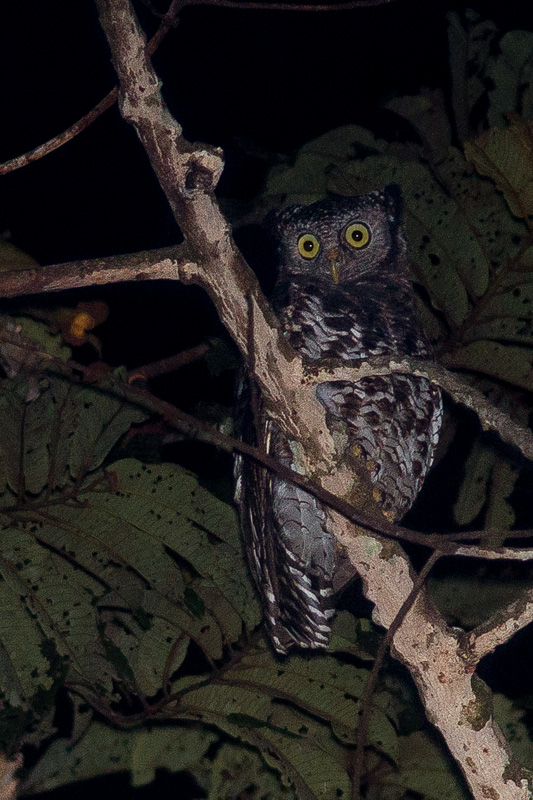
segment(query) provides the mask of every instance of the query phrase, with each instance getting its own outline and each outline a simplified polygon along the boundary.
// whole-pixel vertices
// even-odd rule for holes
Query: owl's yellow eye
[[[371,232],[367,225],[363,223],[356,222],[348,226],[345,232],[345,238],[349,245],[356,248],[363,248],[369,244],[371,237]]]
[[[309,259],[313,259],[318,253],[320,246],[318,239],[313,234],[304,234],[298,238],[298,251],[303,258]]]

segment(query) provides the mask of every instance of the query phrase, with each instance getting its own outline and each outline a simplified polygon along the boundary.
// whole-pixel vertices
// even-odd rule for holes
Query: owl
[[[278,245],[280,274],[271,300],[287,340],[308,364],[340,364],[357,366],[362,360],[375,356],[432,358],[431,347],[416,317],[406,239],[401,225],[402,205],[400,188],[393,183],[378,191],[358,197],[332,197],[308,206],[294,205],[276,215],[271,226]],[[239,455],[235,459],[236,496],[250,569],[262,600],[269,635],[276,653],[285,654],[293,647],[327,648],[336,594],[353,575],[353,568],[333,535],[328,512],[312,495]],[[315,395],[322,405],[340,464],[360,471],[362,462],[375,498],[388,520],[400,520],[412,505],[431,466],[442,420],[441,392],[425,378],[412,375],[387,375],[365,378],[357,382],[335,381],[318,384]],[[295,468],[290,442],[263,408],[254,386],[243,376],[237,395],[237,418],[243,439],[260,447],[285,465]]]

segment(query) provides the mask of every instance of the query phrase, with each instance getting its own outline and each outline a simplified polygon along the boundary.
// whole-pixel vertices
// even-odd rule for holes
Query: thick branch
[[[214,301],[221,319],[246,360],[250,362],[248,342],[254,340],[254,375],[262,391],[265,403],[270,413],[293,438],[302,442],[304,450],[321,473],[331,472],[334,455],[334,444],[324,421],[321,407],[310,388],[302,392],[303,372],[301,360],[295,356],[280,331],[277,322],[252,273],[232,240],[228,224],[222,215],[213,194],[223,167],[222,155],[220,149],[204,146],[194,147],[182,137],[181,127],[171,116],[162,99],[158,79],[146,55],[144,37],[127,0],[97,0],[102,25],[108,39],[120,84],[120,109],[125,119],[134,125],[185,238],[191,261],[178,277],[185,282],[194,282],[204,287]],[[253,324],[252,338],[247,320]]]
[[[423,590],[393,638],[392,654],[406,665],[416,683],[429,719],[437,726],[464,776],[476,800],[488,797],[497,797],[501,800],[526,799],[528,795],[527,774],[513,762],[501,730],[491,715],[490,689],[478,678],[472,683],[472,666],[461,655],[463,650],[458,632],[448,627]],[[374,620],[385,627],[390,627],[412,590],[413,582],[409,562],[399,547],[381,542],[360,529],[354,537],[353,526],[334,514],[335,518],[335,533],[346,548],[363,581],[365,595],[375,605]]]
[[[189,268],[189,260],[186,255],[184,247],[177,246],[155,250],[138,252],[134,254],[68,262],[40,268],[0,272],[0,297],[4,298],[45,293],[89,286],[129,281],[168,279],[178,280],[180,274]]]

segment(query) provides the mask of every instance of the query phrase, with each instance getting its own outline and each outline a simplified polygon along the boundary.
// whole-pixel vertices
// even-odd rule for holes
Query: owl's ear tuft
[[[377,198],[387,209],[391,215],[391,218],[399,220],[402,216],[403,208],[403,200],[401,187],[395,183],[390,183],[382,189],[372,192],[371,195]]]
[[[401,219],[403,214],[403,203],[402,188],[396,183],[389,183],[383,190],[383,194],[396,220]]]
[[[294,216],[296,214],[300,212],[303,206],[299,205],[292,205],[280,210],[274,210],[269,212],[265,217],[263,221],[263,226],[268,233],[275,238],[279,239],[284,231],[287,224]]]
[[[273,236],[277,236],[279,228],[280,221],[279,219],[282,212],[278,210],[271,210],[264,218],[262,222],[262,226],[268,234],[270,234]]]

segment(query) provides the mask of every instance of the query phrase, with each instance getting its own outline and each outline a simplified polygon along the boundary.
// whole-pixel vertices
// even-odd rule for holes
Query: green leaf
[[[283,195],[284,204],[311,203],[326,196],[329,183],[328,174],[332,167],[347,163],[359,155],[370,153],[374,154],[381,153],[386,147],[386,142],[376,139],[371,132],[358,126],[353,125],[336,129],[306,144],[300,151],[293,165],[279,167],[272,170],[268,178],[265,193],[267,195]]]
[[[350,755],[348,751],[334,744],[328,731],[316,721],[304,716],[293,709],[279,706],[271,717],[272,728],[266,728],[261,732],[264,739],[269,745],[267,749],[262,750],[266,762],[275,769],[279,769],[284,784],[294,791],[300,800],[313,800],[317,798],[325,800],[348,800],[351,796],[351,782],[347,774],[350,763]]]
[[[531,590],[533,581],[520,579],[514,572],[510,574],[503,573],[493,577],[484,566],[479,566],[474,575],[454,574],[437,578],[431,577],[429,584],[432,598],[449,623],[471,629],[482,623],[509,604],[519,599],[520,595]]]
[[[272,697],[285,698],[304,711],[310,713],[331,724],[336,736],[343,742],[353,743],[360,706],[360,700],[368,675],[368,670],[358,669],[351,665],[343,664],[331,656],[317,656],[311,659],[295,655],[281,663],[273,657],[269,650],[257,649],[244,655],[235,666],[224,673],[224,681],[230,684],[254,687]],[[374,707],[368,740],[394,760],[397,756],[397,736],[390,721],[380,707]],[[373,704],[379,706],[378,696],[374,695]]]
[[[98,467],[118,440],[132,425],[146,418],[145,412],[95,387],[74,385],[62,378],[52,377],[43,382],[36,397],[28,401],[28,378],[21,376],[10,380],[0,381],[0,428],[3,433],[0,445],[1,474],[5,474],[7,483],[14,493],[24,490],[37,496],[47,485],[50,490],[67,484],[71,476],[78,479]]]
[[[533,769],[533,749],[529,726],[525,722],[526,711],[518,706],[510,699],[499,693],[493,693],[493,712],[495,720],[499,724],[515,758],[527,769]]]
[[[114,673],[107,661],[97,628],[97,614],[93,601],[102,594],[102,585],[96,578],[80,570],[70,559],[59,556],[49,546],[46,527],[40,524],[21,523],[16,526],[4,526],[2,533],[2,552],[0,556],[0,602],[4,610],[5,626],[0,627],[0,638],[16,675],[21,691],[20,701],[31,705],[31,697],[41,690],[50,688],[57,670],[65,663],[98,690],[110,690]],[[2,689],[4,676],[0,680]]]
[[[497,455],[495,450],[478,440],[474,444],[464,465],[464,478],[461,484],[458,497],[453,507],[454,517],[458,525],[464,526],[470,524],[479,514],[487,501],[487,497],[489,489],[489,481]]]
[[[438,161],[447,156],[452,137],[450,123],[448,118],[444,94],[441,90],[433,90],[423,89],[420,95],[403,96],[392,99],[385,104],[385,108],[397,114],[410,122],[420,137],[424,145],[424,151],[429,159]]]
[[[363,618],[359,619],[346,611],[340,611],[335,615],[332,626],[329,649],[329,653],[342,652],[350,653],[365,661],[373,661],[375,652],[379,644],[380,638],[372,624],[369,620]]]
[[[533,391],[533,351],[522,347],[501,344],[493,341],[476,341],[443,356],[442,360],[444,365],[453,369],[468,369],[503,381],[507,381],[519,387]]]
[[[25,316],[18,316],[12,317],[5,315],[0,315],[0,326],[9,330],[12,336],[14,331],[18,331],[22,341],[36,345],[39,351],[43,351],[48,354],[63,361],[68,360],[71,356],[71,348],[64,343],[60,334],[52,331],[48,325],[44,323]],[[20,350],[18,356],[20,362]],[[3,348],[8,345],[2,345]]]
[[[509,499],[519,476],[519,471],[516,465],[511,464],[502,457],[498,457],[494,464],[491,479],[491,488],[485,521],[486,530],[505,531],[511,530],[516,520],[516,516]]]
[[[499,190],[503,193],[513,215],[523,219],[533,215],[533,124],[514,118],[508,128],[504,129],[493,127],[486,131],[476,138],[465,143],[465,155],[475,166],[479,173],[492,179]]]
[[[471,524],[481,511],[485,508],[485,516],[484,527],[488,530],[510,530],[515,520],[515,515],[508,499],[514,488],[518,475],[518,468],[501,457],[496,449],[481,439],[475,442],[464,466],[464,478],[460,488],[458,497],[454,505],[454,516],[457,523],[463,526]]]
[[[76,424],[73,430],[70,444],[69,465],[71,476],[78,480],[82,475],[99,467],[119,439],[133,424],[142,422],[147,416],[145,411],[105,391],[105,383],[102,387],[91,389],[84,387],[69,387],[69,403],[74,404],[77,412]]]
[[[25,780],[22,791],[25,795],[49,791],[66,784],[114,773],[130,772],[133,786],[139,786],[153,781],[157,769],[165,768],[175,772],[186,770],[193,772],[208,773],[210,765],[205,756],[207,750],[218,738],[214,732],[191,726],[180,726],[132,731],[120,731],[98,722],[91,722],[80,740],[58,739],[52,743]]]
[[[191,691],[182,697],[180,708],[189,718],[213,725],[235,738],[256,747],[261,753],[267,764],[280,773],[284,785],[294,792],[300,800],[350,798],[350,783],[347,773],[349,754],[333,738],[328,726],[295,709],[272,703],[267,694],[242,686],[228,686],[214,683]]]
[[[486,71],[486,84],[490,87],[488,91],[489,103],[487,117],[490,125],[498,125],[507,124],[508,114],[519,112],[526,119],[531,119],[533,115],[533,32],[523,30],[514,30],[506,33],[499,42],[499,52],[495,53],[487,60]]]
[[[32,269],[39,268],[39,263],[30,255],[9,241],[9,233],[3,232],[0,236],[0,272],[18,270]]]
[[[454,12],[448,14],[448,31],[450,71],[452,82],[452,103],[455,125],[460,139],[464,141],[470,134],[470,116],[474,107],[478,107],[483,96],[487,94],[486,83],[486,71],[494,41],[498,31],[496,25],[491,21],[483,20],[477,12],[467,9],[464,15],[465,21],[463,25],[458,14]]]
[[[173,772],[178,772],[186,770],[193,774],[199,771],[209,771],[210,765],[206,757],[206,753],[210,746],[218,740],[217,734],[213,731],[198,727],[176,726],[178,727],[154,729],[150,731],[138,731],[131,755],[132,786],[142,786],[154,780],[157,769],[165,768]]]
[[[245,797],[251,800],[278,800],[283,797],[289,800],[296,800],[296,796],[285,787],[280,784],[279,780],[271,770],[267,769],[258,754],[252,750],[230,743],[225,743],[220,748],[213,763],[209,788],[208,800],[221,800],[233,798]]]

